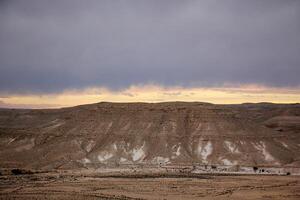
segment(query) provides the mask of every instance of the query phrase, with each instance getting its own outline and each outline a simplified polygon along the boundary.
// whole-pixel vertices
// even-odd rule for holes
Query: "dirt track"
[[[14,175],[0,176],[0,199],[300,199],[300,181],[299,176],[211,176],[213,175],[200,176],[193,178],[189,177],[171,178],[164,176],[164,178],[158,176],[145,178],[139,177],[138,178],[117,176],[115,178],[102,176],[98,177],[94,175],[77,175],[71,174],[41,173],[43,174],[21,175]]]

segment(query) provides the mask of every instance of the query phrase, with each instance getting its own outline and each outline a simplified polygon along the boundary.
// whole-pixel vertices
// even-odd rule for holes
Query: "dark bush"
[[[33,172],[29,170],[19,169],[12,169],[11,172],[13,175],[18,175],[29,174],[33,174]]]
[[[12,174],[16,175],[20,175],[24,173],[23,172],[21,169],[13,169],[11,170]]]

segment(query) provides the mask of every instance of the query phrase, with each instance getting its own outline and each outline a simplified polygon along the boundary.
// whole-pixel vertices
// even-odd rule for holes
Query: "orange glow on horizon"
[[[48,94],[38,95],[34,94],[30,95],[9,95],[4,98],[0,98],[0,107],[48,108],[68,107],[77,105],[95,103],[103,101],[112,102],[155,102],[178,101],[183,101],[192,102],[190,101],[206,102],[218,104],[234,104],[250,102],[253,103],[263,102],[284,103],[300,103],[300,88],[274,88],[257,85],[247,85],[236,87],[232,87],[228,86],[211,88],[194,88],[172,87],[163,87],[155,85],[147,85],[145,86],[132,86],[126,89],[119,91],[112,91],[105,88],[89,88],[82,90],[72,90],[66,91],[56,94]]]

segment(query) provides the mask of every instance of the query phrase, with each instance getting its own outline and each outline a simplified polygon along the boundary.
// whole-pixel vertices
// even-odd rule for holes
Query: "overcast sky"
[[[176,86],[187,87],[219,87],[225,84],[237,85],[242,84],[260,84],[273,87],[296,87],[300,85],[300,0],[292,0],[165,0],[161,1],[155,0],[99,0],[95,1],[85,0],[59,0],[55,1],[35,0],[18,1],[10,0],[0,0],[0,94],[29,93],[56,93],[70,89],[83,89],[89,87],[105,87],[112,90],[117,90],[127,88],[132,85],[140,85],[155,84],[168,87]]]

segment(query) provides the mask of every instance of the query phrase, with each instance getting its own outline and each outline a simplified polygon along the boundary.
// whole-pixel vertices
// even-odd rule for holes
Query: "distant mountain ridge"
[[[269,166],[300,166],[300,104],[272,104],[268,103],[227,105],[216,105],[207,103],[189,102],[143,103],[115,103],[103,102],[101,103],[58,109],[44,109],[40,110],[20,109],[0,109],[0,167],[21,167],[41,169],[74,168],[108,166],[115,166],[131,164],[147,165],[190,164],[196,163],[201,164],[239,165],[252,166],[260,165]]]

